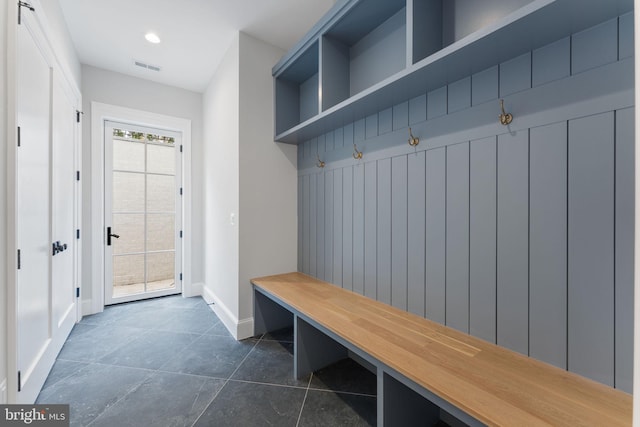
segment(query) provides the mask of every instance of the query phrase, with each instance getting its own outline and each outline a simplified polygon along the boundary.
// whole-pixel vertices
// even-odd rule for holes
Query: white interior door
[[[77,253],[76,248],[78,240],[75,230],[76,212],[75,193],[79,183],[76,178],[75,157],[76,114],[73,97],[66,91],[60,75],[54,73],[52,93],[52,173],[52,247],[51,278],[52,336],[59,341],[66,339],[76,319],[76,307],[79,295],[76,291],[77,284],[75,270]]]
[[[53,73],[51,57],[42,45],[42,37],[34,20],[28,15],[24,17],[17,33],[17,120],[19,139],[16,157],[16,240],[18,251],[18,269],[16,277],[16,352],[18,387],[15,400],[19,403],[33,403],[76,319],[75,302],[73,295],[74,279],[72,250],[67,251],[68,256],[53,257],[53,233],[61,240],[68,241],[67,246],[74,244],[69,238],[69,226],[74,229],[64,216],[74,219],[73,210],[69,216],[66,207],[74,205],[74,183],[63,176],[70,173],[66,156],[73,158],[74,130],[72,102],[63,93],[61,80]],[[52,193],[56,199],[52,204]]]
[[[105,122],[105,218],[105,305],[178,293],[182,292],[181,252],[182,222],[180,145],[182,136],[175,132],[119,123]]]
[[[29,21],[24,18],[23,25],[18,27],[17,117],[19,132],[19,147],[17,153],[17,240],[19,251],[17,282],[17,320],[19,395],[21,401],[29,401],[30,396],[38,392],[42,382],[41,360],[46,352],[51,337],[50,325],[51,311],[49,303],[50,295],[50,201],[50,113],[51,71],[47,61],[28,29]]]

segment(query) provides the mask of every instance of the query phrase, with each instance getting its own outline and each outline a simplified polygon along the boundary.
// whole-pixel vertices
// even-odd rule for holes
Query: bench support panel
[[[254,293],[254,336],[260,335],[266,333],[293,326],[294,319],[294,315],[288,310],[272,300],[261,292],[256,290]]]
[[[314,372],[348,357],[348,350],[343,346],[296,315],[294,329],[294,375],[297,379],[301,379]]]

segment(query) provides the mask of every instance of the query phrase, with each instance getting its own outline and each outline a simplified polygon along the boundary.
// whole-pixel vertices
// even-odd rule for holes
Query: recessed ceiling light
[[[147,32],[149,33],[145,34],[145,39],[149,42],[155,44],[157,44],[161,42],[161,41],[157,34],[156,34],[152,32]]]

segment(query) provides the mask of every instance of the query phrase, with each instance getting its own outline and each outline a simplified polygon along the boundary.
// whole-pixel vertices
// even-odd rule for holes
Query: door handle
[[[65,244],[61,244],[60,241],[57,241],[52,244],[52,255],[55,256],[55,255],[64,251],[68,248],[68,246],[65,242]]]
[[[118,239],[121,237],[117,234],[115,234],[111,232],[111,227],[107,227],[107,246],[111,246],[111,238],[113,237],[117,239]]]

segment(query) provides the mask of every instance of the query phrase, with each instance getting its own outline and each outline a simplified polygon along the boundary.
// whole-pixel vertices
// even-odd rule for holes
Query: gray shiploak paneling
[[[471,105],[471,77],[467,77],[457,81],[449,85],[448,98],[448,113],[452,113],[470,107]]]
[[[391,304],[391,283],[392,279],[391,266],[392,255],[391,250],[392,243],[391,239],[392,231],[391,178],[391,159],[384,159],[377,161],[377,269],[377,299],[387,304]]]
[[[425,121],[427,118],[427,98],[426,93],[422,95],[414,98],[409,101],[409,125],[411,125]]]
[[[318,175],[314,174],[310,176],[310,217],[309,223],[310,235],[309,240],[310,244],[309,267],[309,274],[313,275],[317,275],[317,253],[318,249],[317,240],[317,203],[318,199],[317,186],[317,181]]]
[[[497,271],[497,344],[524,354],[528,354],[528,300],[529,296],[528,281],[528,153],[529,143],[528,132],[522,131],[515,134],[503,134],[498,137],[498,184]]]
[[[614,112],[569,121],[568,172],[568,366],[571,371],[610,385],[614,385],[614,325],[615,321],[614,306],[614,181],[615,175]]]
[[[342,287],[349,290],[353,290],[353,167],[348,167],[343,169],[343,214],[343,259]]]
[[[408,249],[407,255],[408,269],[408,311],[421,316],[425,317],[425,190],[425,175],[426,171],[425,152],[420,152],[408,155]]]
[[[392,111],[393,117],[393,130],[402,129],[408,126],[408,101],[394,106]]]
[[[303,239],[304,243],[302,247],[303,257],[303,272],[310,274],[310,241],[311,243],[310,234],[310,226],[309,222],[310,216],[310,199],[311,195],[310,190],[310,181],[311,177],[307,175],[303,177],[303,192],[301,196],[302,202],[302,210],[303,214],[302,218],[303,228]]]
[[[472,85],[471,96],[472,104],[476,105],[499,98],[498,97],[499,87],[499,66],[495,66],[475,74],[472,77]]]
[[[569,76],[571,71],[570,56],[571,39],[568,37],[536,50],[532,52],[533,56],[532,82],[534,87],[556,80],[564,78]]]
[[[391,176],[391,186],[392,228],[391,239],[392,243],[391,266],[392,279],[391,284],[391,304],[396,307],[407,311],[407,205],[407,156],[392,157]]]
[[[530,316],[529,323],[531,356],[564,369],[567,367],[567,184],[567,122],[555,124],[531,129],[530,140],[530,231],[529,302]]]
[[[324,261],[324,281],[333,282],[333,245],[334,231],[333,227],[334,221],[334,198],[333,193],[334,189],[333,182],[334,171],[328,171],[324,174],[325,202],[324,208],[325,228],[325,239],[324,246],[325,250]]]
[[[342,169],[338,169],[332,172],[334,173],[333,181],[333,239],[333,278],[332,282],[338,286],[342,287],[343,281],[342,277],[343,273],[343,186],[343,173]]]
[[[630,232],[634,227],[635,209],[634,205],[635,197],[634,158],[635,154],[634,143],[634,107],[617,111],[616,116],[616,181],[615,254],[615,331],[615,387],[632,394],[633,370],[633,347],[634,255],[634,234]]]
[[[572,45],[571,49],[572,57],[572,74],[574,74],[606,64],[614,62],[618,59],[618,19],[616,18],[576,34],[572,35]]]
[[[426,231],[426,259],[425,263],[426,271],[426,318],[445,324],[446,318],[446,191],[447,149],[443,148],[426,151],[426,213],[425,217]]]
[[[377,299],[377,219],[378,215],[377,210],[377,162],[371,162],[364,165],[364,250],[364,295],[374,299]]]
[[[382,135],[391,132],[393,129],[393,108],[389,108],[380,112],[378,115],[378,134]]]
[[[447,147],[446,198],[446,325],[464,332],[469,332],[469,143],[462,143]]]
[[[298,181],[297,193],[299,196],[297,200],[297,212],[298,224],[297,231],[298,229],[297,243],[298,247],[297,256],[297,267],[299,271],[304,271],[303,260],[303,246],[304,242],[303,233],[304,216],[303,207],[303,199],[304,189],[303,185],[305,177],[299,176]]]
[[[527,53],[504,63],[500,64],[499,70],[500,76],[499,89],[500,87],[500,96],[504,97],[514,93],[529,89],[531,86],[531,53]]]
[[[495,136],[479,140],[472,141],[470,145],[470,216],[469,239],[469,301],[470,333],[475,336],[496,343],[496,252],[497,167],[497,148]]]
[[[633,17],[629,14],[498,65],[425,94],[414,94],[391,108],[338,127],[299,146],[298,164],[299,268],[342,286],[555,365],[630,392],[632,375],[633,321],[634,150],[633,82],[624,76],[623,87],[601,77],[608,73],[631,69]],[[514,114],[514,123],[509,128],[498,125],[499,96],[505,96],[505,107]],[[409,125],[421,142],[415,149],[407,146]],[[353,140],[366,155],[358,161],[351,158]],[[323,171],[313,167],[318,150],[328,165]],[[581,92],[568,100],[571,90],[549,91],[553,87],[569,87]]]
[[[358,164],[353,169],[353,262],[353,291],[363,295],[364,293],[364,247],[365,243],[364,238],[365,216],[364,205],[364,193],[365,189],[364,182],[364,165]]]
[[[321,172],[317,174],[317,200],[316,204],[317,214],[316,239],[317,239],[316,268],[316,276],[321,279],[325,280],[325,220],[325,174]]]

